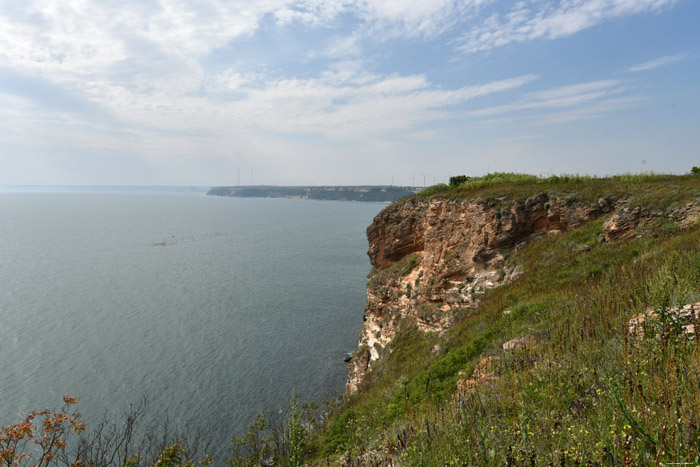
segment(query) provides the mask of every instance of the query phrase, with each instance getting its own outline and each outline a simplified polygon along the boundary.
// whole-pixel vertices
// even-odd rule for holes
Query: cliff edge
[[[348,365],[346,392],[350,394],[358,390],[365,381],[367,375],[395,337],[401,325],[409,320],[423,331],[441,332],[451,327],[456,318],[477,308],[481,297],[489,289],[503,285],[517,278],[523,272],[514,257],[517,251],[538,236],[565,233],[603,216],[609,216],[598,242],[613,241],[647,234],[645,227],[670,216],[683,228],[695,222],[700,211],[697,201],[673,207],[673,211],[629,206],[629,199],[613,196],[583,199],[570,193],[540,193],[531,196],[463,199],[453,197],[413,198],[390,205],[378,214],[367,230],[369,245],[368,253],[373,269],[369,276],[367,291],[368,297],[357,348]],[[590,247],[580,245],[582,252]]]

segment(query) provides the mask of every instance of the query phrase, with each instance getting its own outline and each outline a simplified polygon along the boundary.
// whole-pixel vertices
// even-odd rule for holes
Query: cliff
[[[642,465],[698,464],[700,457],[700,355],[696,330],[700,324],[700,176],[645,174],[608,177],[570,176],[537,177],[532,175],[498,173],[480,177],[453,177],[451,186],[435,186],[386,207],[367,230],[372,271],[368,277],[368,296],[358,346],[349,363],[348,396],[335,400],[321,417],[308,419],[309,441],[304,460],[305,465],[445,466],[450,465]],[[255,432],[245,435],[258,447],[260,439]]]
[[[638,206],[629,207],[629,199],[610,195],[589,199],[582,198],[575,193],[540,193],[524,197],[500,196],[496,198],[483,197],[469,198],[439,197],[424,199],[411,199],[391,205],[378,214],[367,230],[369,245],[368,254],[373,267],[367,286],[368,297],[357,349],[349,362],[346,392],[350,394],[358,390],[369,372],[395,337],[401,325],[409,319],[422,331],[442,332],[450,328],[456,319],[476,309],[486,291],[510,282],[523,273],[523,269],[514,258],[515,254],[534,238],[545,235],[559,235],[573,230],[603,216],[608,216],[597,242],[608,242],[648,234],[661,220],[672,219],[678,228],[684,228],[696,222],[700,209],[695,201],[661,210]],[[591,249],[588,245],[578,245],[582,253]]]
[[[451,186],[437,185],[386,207],[367,229],[372,270],[368,277],[367,300],[357,349],[349,361],[348,395],[324,405],[323,414],[299,411],[293,401],[286,427],[304,435],[298,448],[305,465],[384,465],[388,466],[501,465],[639,465],[697,464],[700,459],[700,355],[697,336],[700,314],[700,176],[644,174],[607,177],[573,176],[536,177],[531,175],[495,173],[480,177],[452,177]],[[248,444],[246,465],[260,462],[262,452],[273,453],[266,464],[285,459],[289,449],[275,436],[261,439],[261,418],[237,445]]]

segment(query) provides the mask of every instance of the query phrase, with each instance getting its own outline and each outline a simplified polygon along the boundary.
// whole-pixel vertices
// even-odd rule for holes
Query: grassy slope
[[[630,316],[651,306],[697,299],[700,288],[700,229],[692,228],[679,232],[668,218],[649,237],[606,244],[597,243],[604,219],[565,235],[537,239],[518,254],[517,261],[525,266],[526,274],[517,281],[487,293],[478,311],[463,318],[445,337],[418,332],[408,321],[381,363],[369,376],[370,384],[341,405],[314,442],[310,460],[335,462],[373,456],[381,463],[398,462],[408,465],[502,465],[510,461],[532,465],[563,464],[640,465],[657,462],[699,462],[700,441],[700,363],[695,344],[682,337],[640,340],[626,336]],[[464,198],[503,198],[505,203],[543,191],[560,193],[584,202],[593,202],[604,195],[630,199],[628,206],[672,210],[700,195],[700,177],[651,176],[647,175],[602,179],[580,178],[544,180],[503,176],[498,180],[478,180],[456,189],[432,189],[403,202],[433,196]],[[470,375],[477,362],[488,354],[502,357],[495,382],[463,397],[454,397],[456,380]],[[540,336],[534,348],[504,353],[501,343],[524,334]],[[439,342],[443,351],[436,357],[430,350]],[[591,252],[581,252],[575,247],[584,243],[592,248]]]

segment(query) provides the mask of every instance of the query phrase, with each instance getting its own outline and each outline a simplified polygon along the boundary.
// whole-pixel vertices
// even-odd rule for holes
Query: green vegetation
[[[692,175],[680,176],[650,173],[617,175],[609,177],[601,177],[582,175],[554,175],[543,177],[527,174],[495,172],[479,177],[468,177],[464,176],[452,177],[450,185],[440,184],[428,187],[406,200],[424,199],[437,196],[462,199],[469,198],[481,199],[506,197],[512,200],[542,192],[561,193],[569,193],[585,201],[594,201],[601,197],[620,197],[633,195],[652,202],[670,202],[673,198],[672,190],[680,190],[678,194],[690,194],[697,196],[700,192],[700,184]],[[452,180],[461,182],[453,185]]]
[[[596,246],[586,255],[573,250],[569,245],[591,240],[600,230],[600,222],[564,237],[540,239],[524,250],[519,258],[529,273],[516,282],[487,292],[478,315],[463,319],[441,344],[449,351],[437,358],[430,354],[430,345],[415,349],[409,366],[391,354],[385,356],[384,373],[390,376],[377,378],[369,389],[347,399],[346,406],[364,426],[348,437],[338,452],[353,458],[373,451],[384,464],[390,458],[405,465],[510,465],[516,463],[570,465],[645,465],[660,462],[699,462],[700,371],[696,343],[680,333],[666,333],[663,339],[628,337],[627,320],[650,305],[662,310],[697,295],[700,276],[699,230],[695,228],[670,237],[648,238]],[[480,358],[488,354],[502,357],[495,383],[458,396],[454,389],[460,371],[468,376]],[[503,352],[501,343],[525,334],[539,336],[537,344],[528,350]],[[503,316],[503,309],[514,310]]]
[[[410,322],[403,323],[399,334],[370,376],[371,383],[345,401],[316,436],[335,463],[368,458],[381,465],[635,465],[700,461],[700,360],[695,341],[681,333],[669,307],[700,298],[700,228],[679,229],[676,222],[663,221],[640,239],[598,244],[605,219],[599,219],[565,235],[540,237],[518,253],[516,260],[527,271],[519,280],[487,292],[477,313],[464,316],[444,337],[415,330]],[[624,197],[651,208],[672,209],[698,196],[700,187],[692,178],[649,174],[599,179],[588,177],[537,177],[501,174],[491,179],[464,182],[458,187],[431,187],[432,195],[422,191],[414,199],[430,196],[507,196],[511,199],[551,189],[561,192],[576,191],[580,201],[593,201],[601,197]],[[457,380],[468,377],[483,357],[500,357],[493,382],[465,393],[457,393]],[[660,311],[658,321],[648,323],[652,329],[676,330],[658,333],[662,338],[630,336],[627,331],[629,318],[651,306]],[[535,336],[536,343],[526,349],[502,350],[502,343],[524,335]],[[400,263],[377,274],[396,274],[405,267]],[[436,342],[444,349],[438,356],[431,351]],[[323,464],[322,457],[310,462]],[[582,253],[580,245],[591,248]]]
[[[448,192],[451,188],[444,184],[436,184],[438,185],[433,185],[422,190],[415,197],[422,198],[429,197],[436,194],[440,194]]]
[[[389,267],[380,271],[374,271],[370,274],[369,279],[370,283],[373,288],[376,288],[381,285],[387,285],[399,278],[408,275],[420,262],[419,256],[415,254],[408,254],[398,261],[394,263]]]

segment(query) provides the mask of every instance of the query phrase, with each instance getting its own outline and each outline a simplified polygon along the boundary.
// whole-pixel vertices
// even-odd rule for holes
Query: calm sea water
[[[384,205],[300,200],[219,198],[190,194],[66,193],[1,193],[0,198],[0,425],[6,426],[33,409],[61,406],[61,395],[76,395],[87,423],[95,423],[105,412],[119,414],[146,395],[148,399],[147,417],[153,422],[163,418],[201,428],[215,427],[220,443],[241,432],[258,412],[272,413],[287,406],[293,387],[301,400],[317,400],[343,389],[346,376],[345,354],[355,348],[362,319],[368,263],[365,228]]]

